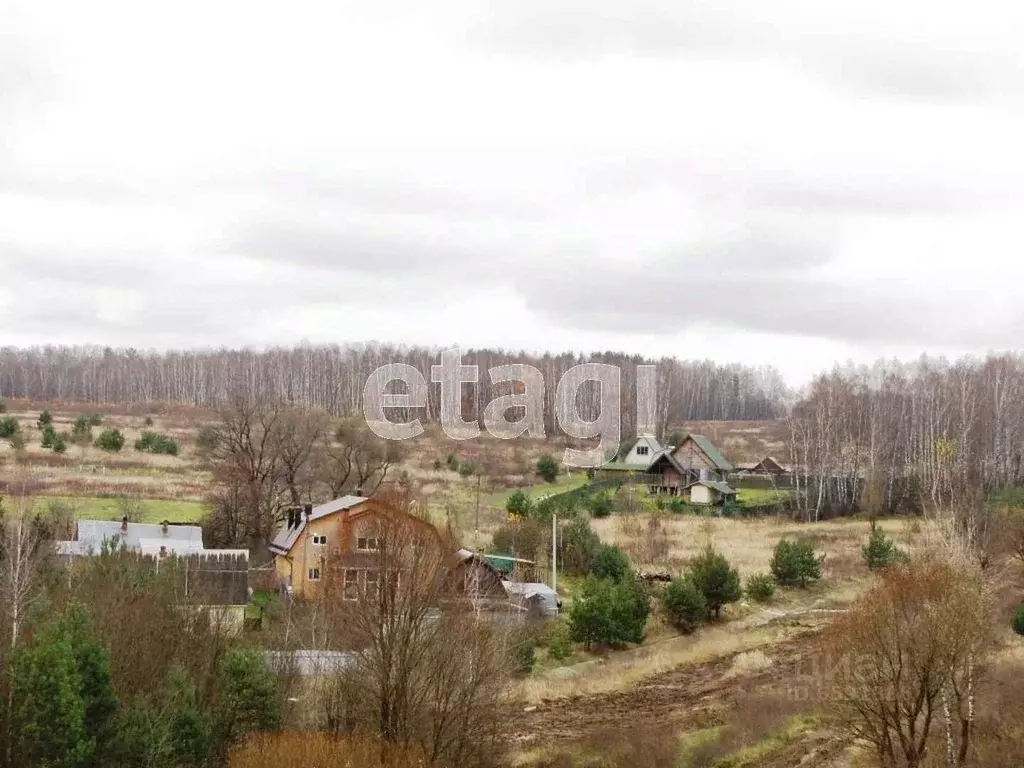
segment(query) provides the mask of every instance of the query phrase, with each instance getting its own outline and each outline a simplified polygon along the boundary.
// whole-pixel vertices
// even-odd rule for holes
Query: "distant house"
[[[119,521],[78,520],[74,540],[55,542],[56,553],[60,561],[71,568],[75,560],[108,552],[123,551],[135,554],[158,569],[167,558],[178,558],[184,565],[183,572],[185,595],[208,606],[244,606],[249,600],[249,551],[244,549],[206,549],[203,544],[201,527],[193,525],[131,523],[123,519]]]
[[[447,572],[445,579],[444,592],[446,597],[462,598],[467,596],[495,602],[503,606],[506,601],[506,593],[503,585],[504,573],[489,557],[466,549],[459,549],[451,556],[446,564]]]
[[[437,567],[443,580],[439,598],[445,600],[471,597],[508,603],[502,586],[503,572],[483,555],[464,549],[451,550],[433,525],[380,499],[349,495],[319,505],[293,510],[270,546],[279,580],[295,597],[311,598],[328,585],[341,601],[357,601],[386,583],[400,583],[414,566],[404,558],[417,558],[422,567]]]
[[[440,559],[443,548],[440,534],[429,522],[374,499],[351,494],[316,506],[310,505],[290,511],[285,524],[279,531],[269,548],[275,559],[275,567],[280,580],[295,596],[311,598],[329,577],[337,582],[343,600],[358,600],[372,585],[381,583],[382,531],[387,528],[400,529],[419,545],[431,548]]]
[[[706,436],[689,433],[676,448],[662,450],[654,458],[647,470],[651,492],[687,496],[693,503],[714,504],[735,495],[735,491],[729,487],[726,481],[727,474],[733,470],[732,466]],[[694,500],[693,488],[698,489]]]
[[[758,462],[738,464],[736,468],[738,474],[769,475],[781,475],[788,474],[789,470],[785,467],[776,459],[770,456],[766,456]]]
[[[653,435],[640,435],[628,452],[620,458],[618,463],[639,471],[645,471],[659,451],[664,449]]]

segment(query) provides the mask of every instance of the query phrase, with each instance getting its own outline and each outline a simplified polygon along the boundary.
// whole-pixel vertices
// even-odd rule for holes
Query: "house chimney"
[[[363,492],[362,488],[357,488],[355,492],[355,496],[361,497],[363,496]]]
[[[308,521],[311,515],[313,506],[310,502],[304,505],[304,512],[306,520]]]

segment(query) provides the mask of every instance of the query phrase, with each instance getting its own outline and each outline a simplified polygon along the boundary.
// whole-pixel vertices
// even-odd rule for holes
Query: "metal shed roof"
[[[308,520],[313,521],[327,516],[353,507],[369,500],[367,497],[348,495],[314,506]],[[289,528],[286,523],[278,532],[270,546],[271,551],[281,555],[289,552],[306,526],[306,519],[303,514],[298,526]]]

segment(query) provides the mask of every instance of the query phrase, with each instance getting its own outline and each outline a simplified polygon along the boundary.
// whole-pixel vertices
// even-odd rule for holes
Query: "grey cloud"
[[[0,254],[10,269],[17,275],[19,280],[43,280],[73,286],[92,287],[115,286],[143,286],[165,276],[171,267],[161,268],[161,260],[153,254],[140,250],[136,252],[120,253],[112,257],[111,252],[90,249],[72,250],[67,248],[45,247],[41,246],[30,248],[0,242]]]
[[[437,221],[432,231],[415,232],[415,227],[398,216],[370,225],[365,222],[346,224],[344,213],[339,213],[337,224],[305,220],[301,217],[245,223],[222,243],[222,249],[253,258],[314,268],[325,271],[347,271],[378,275],[402,276],[407,279],[449,279],[472,280],[493,276],[509,259],[502,243],[503,236],[496,231],[492,240],[472,246],[456,231]]]
[[[644,273],[591,270],[574,276],[574,291],[568,295],[550,282],[519,285],[530,307],[554,321],[591,331],[620,331],[624,328],[647,334],[674,334],[694,325],[759,332],[854,341],[914,344],[977,340],[984,329],[968,326],[952,330],[944,320],[943,306],[908,299],[894,286],[877,285],[866,291],[811,278],[801,279],[793,275],[753,275],[680,269],[674,273],[652,276]]]

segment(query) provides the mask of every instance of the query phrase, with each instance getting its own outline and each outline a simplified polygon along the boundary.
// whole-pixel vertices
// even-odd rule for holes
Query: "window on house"
[[[322,546],[327,544],[327,534],[314,534],[312,537],[312,545]]]
[[[380,539],[375,537],[357,537],[357,549],[360,551],[380,551]]]
[[[319,568],[312,567],[308,569],[308,581],[319,581],[321,576]]]
[[[377,571],[373,570],[367,570],[364,575],[364,587],[365,595],[369,598],[376,598],[379,586],[379,576]]]
[[[358,579],[359,571],[355,569],[346,569],[344,573],[344,590],[343,594],[345,600],[357,600],[359,595],[359,590]]]
[[[637,455],[648,455],[649,450],[649,446],[643,445],[645,446],[637,446],[636,451]]]

